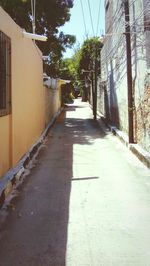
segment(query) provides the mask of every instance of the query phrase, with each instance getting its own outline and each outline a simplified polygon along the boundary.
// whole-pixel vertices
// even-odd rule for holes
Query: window
[[[144,30],[146,31],[150,31],[150,1],[148,0],[144,0],[143,3],[144,13],[143,11],[144,15]]]
[[[150,0],[143,0],[143,11],[144,17],[143,15],[144,22],[145,38],[145,44],[146,56],[147,68],[150,68]]]
[[[0,116],[3,116],[9,114],[11,111],[11,43],[10,38],[0,31]]]

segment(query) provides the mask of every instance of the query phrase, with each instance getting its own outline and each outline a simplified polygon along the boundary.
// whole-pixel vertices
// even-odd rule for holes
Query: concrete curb
[[[118,137],[129,149],[146,167],[150,169],[150,153],[149,153],[145,150],[138,144],[130,144],[128,143],[128,139],[127,135],[123,133],[123,132],[119,130],[115,127],[113,127],[109,125],[108,125],[112,133]]]
[[[127,135],[123,133],[123,132],[119,130],[115,127],[109,126],[112,133],[118,137],[129,149],[144,165],[150,169],[150,153],[149,153],[145,150],[138,144],[130,144],[128,143],[128,139]]]
[[[149,153],[140,146],[141,145],[135,144],[129,144],[128,140],[128,136],[123,132],[115,127],[108,124],[104,116],[99,112],[97,112],[97,121],[98,121],[105,132],[107,134],[109,130],[121,140],[129,149],[146,167],[150,169],[150,153]],[[90,103],[89,105],[92,110],[92,106]]]
[[[108,124],[104,117],[99,113],[97,113],[98,118],[101,120],[102,120],[103,124],[115,135],[123,142],[136,157],[148,168],[150,169],[150,153],[145,150],[138,144],[129,144],[128,140],[128,136],[123,132],[115,127]]]
[[[16,166],[12,168],[4,175],[0,181],[0,208],[1,208],[6,198],[13,188],[16,183],[20,180],[26,168],[30,161],[37,152],[39,148],[48,134],[48,133],[50,129],[53,125],[59,115],[60,115],[64,108],[61,108],[53,117],[48,125],[40,137],[37,141],[29,150],[23,157]]]
[[[146,167],[150,169],[150,153],[149,153],[143,149],[137,144],[129,144],[129,149],[137,156],[139,160],[143,162]]]

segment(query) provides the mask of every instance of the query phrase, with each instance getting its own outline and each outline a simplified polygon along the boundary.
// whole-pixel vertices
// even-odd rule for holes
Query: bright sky
[[[74,0],[74,4],[73,8],[70,9],[71,17],[69,22],[65,23],[65,25],[59,29],[65,32],[63,33],[75,35],[78,43],[82,44],[87,35],[90,37],[96,36],[100,36],[105,33],[104,32],[104,0]],[[65,57],[69,57],[73,54],[73,50],[71,49],[67,49],[67,51],[64,56]],[[91,14],[90,12],[91,9]]]

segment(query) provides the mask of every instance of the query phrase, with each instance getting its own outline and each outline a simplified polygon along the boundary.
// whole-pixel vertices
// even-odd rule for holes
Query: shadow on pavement
[[[105,133],[99,127],[98,123],[91,119],[69,118],[66,117],[66,112],[74,110],[80,106],[72,106],[66,107],[66,111],[58,119],[49,134],[37,158],[36,162],[33,162],[32,167],[26,173],[26,177],[21,185],[15,191],[16,195],[6,209],[7,216],[0,229],[0,257],[1,265],[14,266],[22,265],[43,266],[66,266],[66,254],[69,212],[71,185],[73,181],[83,181],[100,178],[95,176],[86,176],[82,178],[78,177],[73,178],[73,144],[87,145],[91,145],[96,138],[105,138]]]

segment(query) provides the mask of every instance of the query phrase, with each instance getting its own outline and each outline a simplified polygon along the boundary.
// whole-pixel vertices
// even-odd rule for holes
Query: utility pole
[[[127,67],[127,78],[128,96],[128,131],[129,143],[134,143],[134,138],[133,121],[133,96],[132,79],[132,68],[131,51],[131,47],[130,30],[130,22],[129,5],[129,0],[124,0],[125,19],[125,27],[126,45],[126,49]]]
[[[92,80],[93,78],[92,86],[92,90],[93,106],[93,112],[94,120],[98,119],[97,118],[97,48],[95,43],[94,48],[94,52],[93,67],[93,71],[92,76],[93,76]]]
[[[94,102],[93,108],[94,120],[98,119],[97,118],[97,48],[95,43],[95,56],[94,71],[94,100],[93,98]]]

